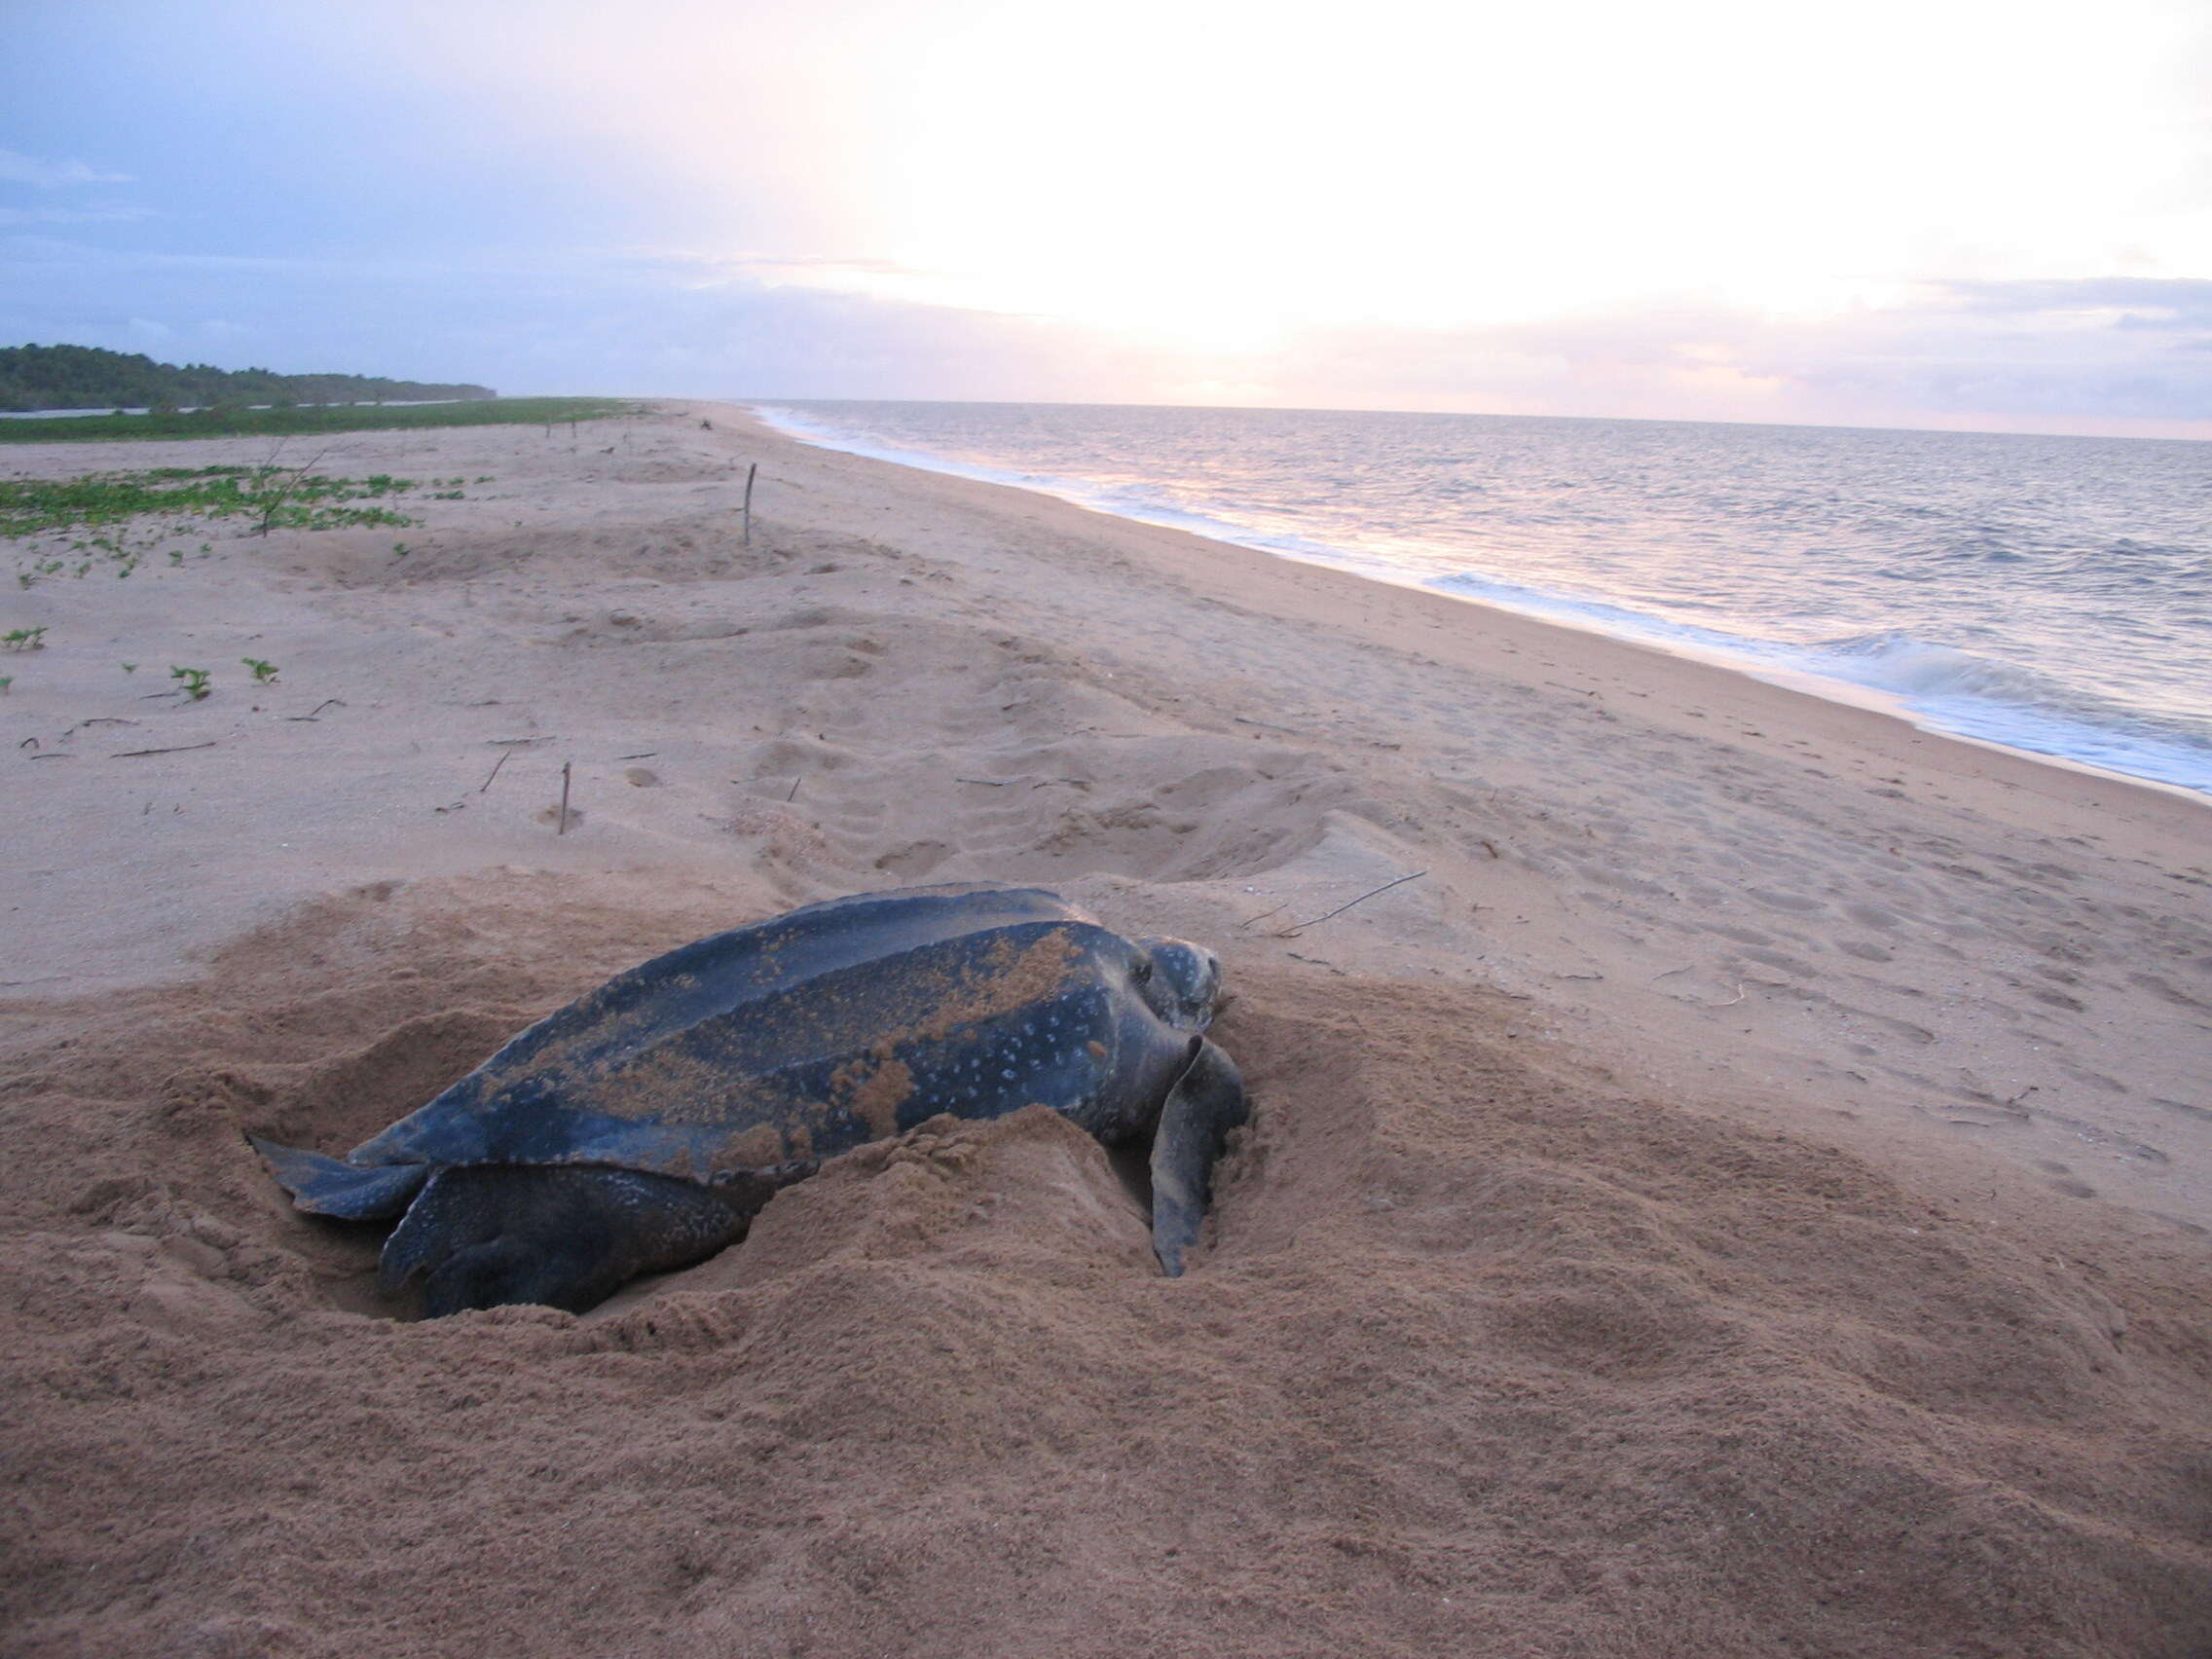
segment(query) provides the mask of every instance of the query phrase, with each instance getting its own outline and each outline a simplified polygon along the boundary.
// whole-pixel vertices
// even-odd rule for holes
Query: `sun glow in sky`
[[[1068,9],[1009,8],[914,56],[929,96],[904,113],[889,164],[855,202],[879,251],[946,300],[1244,344],[1305,324],[1447,326],[1526,321],[1641,294],[1698,291],[1788,310],[1824,307],[1915,275],[2084,276],[2130,263],[2212,272],[2207,224],[2185,214],[2190,149],[2151,112],[2172,60],[2036,26],[2021,9],[1932,18],[1927,5],[1856,8],[1850,17],[1762,3],[1706,9],[1361,7],[1353,32],[1340,8],[1219,7],[1201,27],[1176,26],[1181,8],[1146,5],[1118,13],[1111,29]]]
[[[40,204],[92,196],[145,216],[96,245],[146,249],[181,228],[203,256],[223,207],[149,159],[149,144],[202,148],[205,167],[296,174],[321,150],[402,204],[372,263],[404,246],[434,270],[536,259],[550,306],[560,272],[606,300],[588,330],[608,362],[622,314],[671,295],[626,360],[684,379],[637,390],[1284,402],[2195,432],[2212,387],[2212,10],[2198,1],[1871,0],[1846,7],[1721,0],[1540,7],[1376,0],[1353,9],[1238,0],[1127,0],[1109,9],[988,0],[815,0],[811,5],[480,0],[301,7],[147,4],[100,9],[35,4],[34,46],[116,83],[191,71],[159,50],[229,55],[214,109],[160,133],[17,112],[0,138],[23,163],[154,187],[20,185]],[[233,177],[241,239],[268,253],[271,213],[297,258],[365,257],[354,232]],[[234,72],[239,44],[324,94],[276,98]],[[812,352],[746,354],[724,336],[767,318]],[[498,374],[519,351],[512,340],[440,363],[439,376]],[[518,360],[564,361],[541,340]],[[151,275],[138,314],[164,310]]]
[[[770,210],[708,252],[793,281],[1244,346],[1299,325],[1515,323],[1641,294],[1695,292],[1790,311],[1832,307],[1912,278],[2212,274],[2204,26],[2178,5],[2088,18],[2080,5],[1866,3],[1846,10],[1721,0],[1674,9],[1622,3],[1545,9],[1375,2],[1361,7],[1141,0],[1107,11],[981,0],[931,7],[837,0],[799,10],[667,7],[644,22],[588,6],[570,10],[503,66],[513,93],[603,104],[587,121],[707,193]],[[468,9],[436,13],[469,60],[491,52],[499,25]]]

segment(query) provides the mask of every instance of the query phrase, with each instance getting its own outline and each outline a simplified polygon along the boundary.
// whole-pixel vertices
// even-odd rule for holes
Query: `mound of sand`
[[[13,1333],[5,1346],[18,1492],[36,1498],[10,1573],[19,1653],[2194,1653],[2212,1633],[2201,1525],[2212,1484],[2198,1283],[2166,1284],[2050,1256],[1915,1198],[1851,1156],[1633,1094],[1522,1042],[1516,1004],[1408,984],[1250,976],[1219,1035],[1246,1063],[1260,1113],[1225,1178],[1212,1247],[1181,1282],[1151,1272],[1141,1212],[1094,1144],[1042,1109],[986,1126],[940,1121],[778,1196],[744,1245],[581,1318],[526,1309],[412,1325],[374,1315],[375,1232],[293,1215],[243,1144],[243,1130],[341,1148],[414,1106],[529,1018],[682,931],[680,914],[568,902],[552,877],[369,889],[226,949],[203,981],[53,1009],[16,1029],[6,1099],[19,1156],[5,1173]]]

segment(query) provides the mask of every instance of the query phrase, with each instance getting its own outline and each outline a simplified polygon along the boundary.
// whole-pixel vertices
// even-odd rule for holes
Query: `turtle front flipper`
[[[1191,1039],[1190,1062],[1168,1094],[1156,1128],[1150,1163],[1153,1192],[1153,1239],[1155,1252],[1167,1277],[1181,1276],[1185,1251],[1197,1242],[1211,1197],[1211,1175],[1231,1130],[1245,1122],[1249,1113],[1239,1070],[1225,1051],[1200,1037]]]
[[[423,1314],[427,1317],[512,1304],[542,1304],[579,1313],[638,1274],[688,1265],[737,1240],[781,1182],[774,1172],[747,1175],[714,1188],[671,1177],[599,1166],[481,1165],[438,1170],[386,1243],[380,1266],[380,1287],[389,1296],[423,1274]]]

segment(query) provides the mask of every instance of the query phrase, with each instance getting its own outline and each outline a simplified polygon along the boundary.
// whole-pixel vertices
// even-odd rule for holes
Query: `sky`
[[[504,392],[1265,405],[1771,422],[2212,438],[2212,7],[2203,0],[1876,0],[1300,4],[1300,0],[0,0],[11,96],[0,110],[0,344],[71,342],[218,365],[483,382]]]

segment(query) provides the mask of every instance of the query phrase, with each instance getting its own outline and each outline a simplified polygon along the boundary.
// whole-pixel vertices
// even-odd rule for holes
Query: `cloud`
[[[2212,436],[2212,281],[2120,277],[2061,282],[1926,282],[1882,299],[1814,314],[1784,313],[1694,297],[1661,298],[1507,327],[1430,331],[1375,328],[1311,333],[1286,344],[1264,375],[1272,401],[1346,401],[1368,407],[1448,408],[1521,413],[1888,425],[1936,424]]]
[[[832,279],[852,275],[904,276],[923,276],[940,275],[886,259],[813,255],[776,256],[744,254],[726,257],[708,255],[690,256],[696,263],[739,273],[783,272],[822,276]]]
[[[2159,326],[2170,323],[2212,329],[2212,279],[2111,276],[2075,279],[1948,280],[1928,285],[1966,311],[2001,315],[2122,313],[2141,319],[2130,326]]]
[[[49,162],[10,149],[0,148],[0,182],[22,184],[42,188],[55,188],[133,182],[129,175],[99,170],[80,161]]]
[[[1843,395],[1859,402],[1939,415],[2194,424],[2201,435],[2212,404],[2212,366],[2203,356],[2212,340],[2212,280],[2108,277],[2102,278],[1929,283],[1913,303],[1852,317],[1768,345],[1763,357],[1817,396]]]
[[[704,284],[693,261],[537,254],[519,259],[275,260],[107,250],[85,243],[21,236],[0,241],[0,256],[17,278],[0,289],[0,337],[141,350],[148,321],[171,329],[174,352],[230,366],[260,363],[285,371],[346,370],[481,382],[508,390],[722,395],[1016,399],[1152,393],[1152,387],[1120,374],[1106,345],[1085,334],[1027,321],[794,287],[728,273]]]
[[[0,207],[0,228],[33,224],[76,224],[138,222],[155,216],[150,209],[130,207],[86,208],[37,207],[33,208]]]

